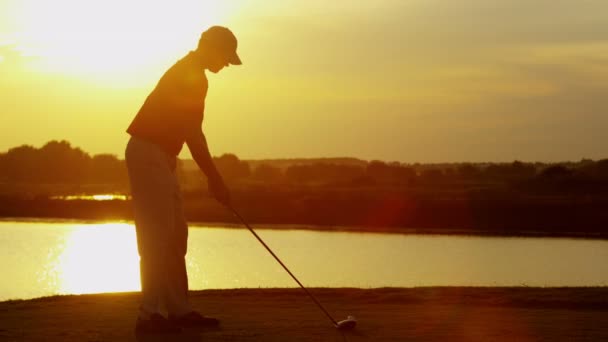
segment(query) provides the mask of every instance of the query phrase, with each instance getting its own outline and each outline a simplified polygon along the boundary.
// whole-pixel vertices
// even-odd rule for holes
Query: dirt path
[[[353,314],[360,322],[354,331],[343,335],[336,331],[320,310],[298,289],[263,289],[198,291],[192,293],[192,300],[196,308],[205,313],[222,319],[222,329],[214,331],[191,332],[170,336],[136,338],[133,329],[137,309],[138,293],[51,297],[25,301],[0,302],[0,341],[265,341],[581,341],[608,341],[608,288],[567,288],[563,289],[515,288],[454,288],[379,289],[368,290],[354,289],[311,289],[337,320]]]

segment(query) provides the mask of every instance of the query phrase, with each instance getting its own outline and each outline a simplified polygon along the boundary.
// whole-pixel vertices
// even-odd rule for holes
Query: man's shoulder
[[[180,88],[184,87],[203,88],[208,88],[208,81],[203,68],[199,66],[187,56],[181,59],[168,69],[161,79],[160,83],[166,86]]]

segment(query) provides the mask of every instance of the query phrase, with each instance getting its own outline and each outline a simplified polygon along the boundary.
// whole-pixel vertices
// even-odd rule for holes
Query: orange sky
[[[204,126],[212,154],[233,153],[244,159],[342,156],[410,162],[474,161],[554,161],[608,158],[608,114],[608,1],[517,0],[393,0],[333,2],[317,0],[224,0],[219,8],[210,1],[32,0],[0,0],[0,107],[2,111],[0,151],[22,144],[40,146],[51,139],[65,139],[91,153],[113,153],[122,156],[127,137],[124,131],[164,70],[195,46],[201,31],[213,23],[228,26],[237,34],[243,67],[230,67],[217,75],[208,74],[210,85]]]

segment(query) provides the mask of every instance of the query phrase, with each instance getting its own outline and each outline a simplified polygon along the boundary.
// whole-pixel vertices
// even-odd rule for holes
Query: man
[[[230,194],[212,160],[202,128],[203,114],[208,85],[205,70],[216,73],[231,64],[240,65],[241,61],[236,51],[237,41],[233,33],[225,27],[215,26],[202,33],[197,49],[188,53],[164,74],[139,111],[127,130],[131,137],[126,148],[125,155],[130,181],[139,255],[142,292],[142,300],[136,325],[136,332],[177,332],[184,327],[194,326],[201,327],[219,325],[218,319],[203,316],[192,309],[187,299],[188,285],[185,261],[187,246],[188,227],[182,210],[182,198],[176,175],[176,160],[185,142],[195,161],[207,177],[210,191],[221,204],[230,205]],[[161,315],[162,307],[167,311],[168,317]]]

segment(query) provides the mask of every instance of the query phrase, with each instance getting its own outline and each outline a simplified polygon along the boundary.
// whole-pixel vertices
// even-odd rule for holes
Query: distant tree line
[[[375,227],[408,227],[417,232],[438,233],[464,232],[468,233],[511,235],[543,233],[552,236],[579,236],[608,237],[608,159],[558,163],[529,163],[518,161],[503,163],[477,163],[411,164],[374,160],[369,162],[352,158],[241,160],[234,154],[225,154],[214,159],[217,167],[226,180],[232,192],[235,205],[253,223]],[[61,200],[55,196],[117,192],[128,194],[128,178],[124,160],[109,154],[91,155],[65,141],[51,141],[40,148],[24,145],[0,154],[0,217],[48,217],[114,219],[132,219],[132,209],[129,201]],[[209,222],[235,222],[230,214],[206,193],[206,181],[192,160],[179,160],[177,171],[184,193],[184,210],[189,220]]]
[[[68,141],[50,141],[41,148],[37,148],[27,145],[12,148],[5,153],[0,154],[0,181],[4,183],[29,183],[52,184],[103,183],[116,183],[123,184],[127,182],[126,170],[124,166],[124,162],[113,155],[107,154],[100,154],[92,156],[78,148],[72,147]]]
[[[216,166],[229,184],[242,187],[261,185],[290,185],[356,187],[466,188],[502,186],[533,191],[548,191],[565,188],[571,191],[606,191],[608,187],[608,159],[596,161],[586,159],[576,162],[554,164],[514,162],[508,163],[460,163],[438,164],[408,164],[375,160],[369,162],[351,163],[338,163],[314,160],[279,166],[270,162],[256,162],[253,168],[249,162],[241,160],[233,153],[214,158]],[[0,155],[0,184],[26,183],[31,184],[108,184],[124,190],[128,189],[128,179],[124,161],[111,154],[90,155],[66,141],[51,141],[40,148],[25,145],[13,148]],[[205,179],[197,169],[185,166],[181,160],[177,167],[180,181],[187,191],[206,187]]]
[[[226,175],[229,182],[244,184],[294,185],[350,187],[382,187],[431,189],[435,188],[448,189],[452,188],[461,189],[506,188],[514,190],[533,191],[575,191],[608,192],[608,159],[596,161],[588,160],[574,162],[550,164],[546,163],[526,163],[519,161],[507,163],[476,163],[422,164],[408,164],[375,160],[358,165],[321,162],[300,163],[281,168],[264,162],[260,163],[251,171],[246,162],[238,160],[235,155],[225,155],[221,159],[231,160],[230,164],[216,161],[221,172]]]

